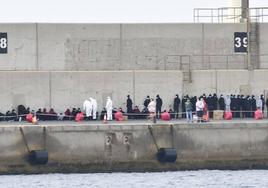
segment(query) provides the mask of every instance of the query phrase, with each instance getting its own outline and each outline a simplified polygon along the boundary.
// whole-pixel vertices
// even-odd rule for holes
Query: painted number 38
[[[0,48],[4,49],[7,48],[7,39],[5,38],[1,38],[0,41]]]

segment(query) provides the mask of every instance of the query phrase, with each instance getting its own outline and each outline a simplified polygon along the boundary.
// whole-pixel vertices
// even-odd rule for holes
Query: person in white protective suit
[[[108,121],[112,120],[112,113],[113,105],[112,101],[110,97],[107,97],[106,108],[105,106],[107,113],[107,119]]]
[[[256,105],[257,109],[261,110],[262,111],[263,104],[262,103],[262,99],[260,95],[259,97],[256,101]]]
[[[225,111],[230,111],[230,108],[231,100],[229,95],[227,95],[225,99]]]
[[[90,101],[92,104],[92,110],[93,120],[96,120],[97,118],[96,114],[97,112],[97,103],[96,99],[90,97]]]
[[[92,104],[89,100],[85,100],[83,104],[83,110],[84,110],[86,115],[86,119],[88,120],[92,119]]]

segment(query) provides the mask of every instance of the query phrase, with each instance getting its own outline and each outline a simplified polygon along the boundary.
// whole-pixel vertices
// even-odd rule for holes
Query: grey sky
[[[203,7],[228,7],[228,0],[0,0],[1,4],[1,11],[0,22],[66,22],[64,23],[72,22],[77,23],[81,22],[88,23],[133,23],[137,22],[141,23],[174,22],[193,22],[193,9]],[[268,0],[250,0],[250,7],[260,6],[264,6],[268,7]]]

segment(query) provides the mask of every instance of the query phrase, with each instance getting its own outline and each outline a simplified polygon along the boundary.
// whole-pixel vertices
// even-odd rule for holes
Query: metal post
[[[250,14],[249,16],[250,12],[249,7],[247,7],[247,15],[246,13],[247,19],[246,17],[247,23],[247,36],[248,40],[247,43],[248,41],[247,52],[247,63],[248,69],[252,69],[251,62],[250,56],[251,57],[250,53],[251,55],[250,50]]]

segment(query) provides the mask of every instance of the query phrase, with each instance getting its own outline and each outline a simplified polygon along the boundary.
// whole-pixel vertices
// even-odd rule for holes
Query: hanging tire
[[[29,155],[29,162],[34,165],[42,165],[47,164],[48,160],[48,152],[44,150],[32,150]]]
[[[177,153],[176,149],[172,148],[160,148],[157,153],[157,158],[159,162],[164,162],[162,163],[167,162],[174,163],[176,161],[177,157]]]

